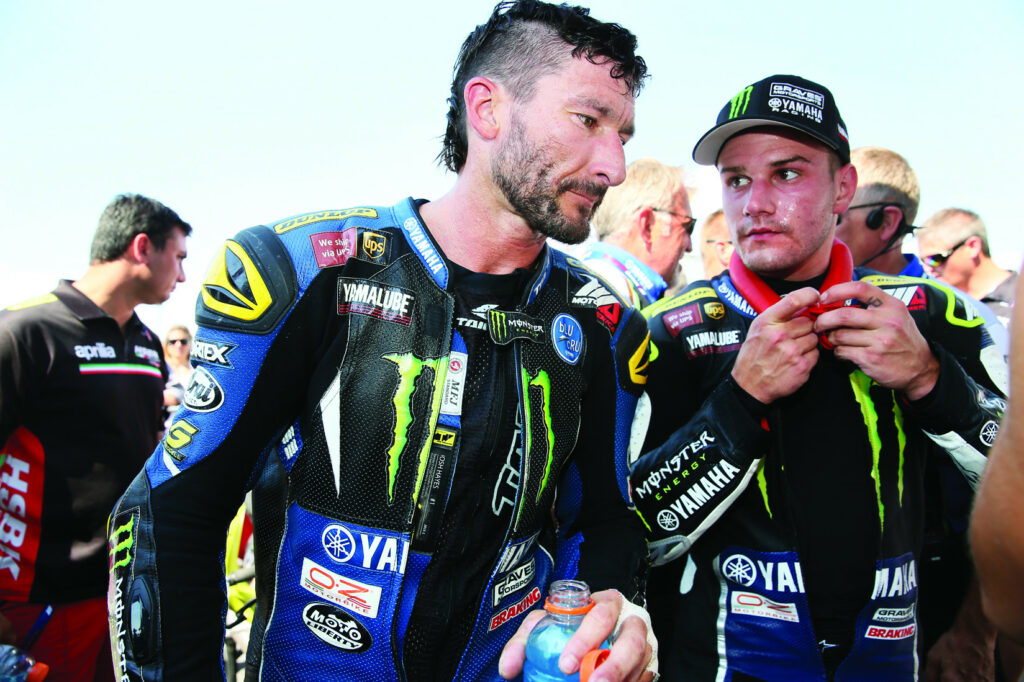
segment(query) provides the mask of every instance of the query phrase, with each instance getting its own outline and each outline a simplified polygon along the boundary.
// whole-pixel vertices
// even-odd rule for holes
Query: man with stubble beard
[[[595,591],[595,606],[560,660],[565,673],[576,671],[583,653],[617,632],[611,653],[595,679],[648,679],[652,650],[641,604],[646,547],[626,486],[626,450],[634,408],[646,377],[648,333],[641,317],[603,289],[583,267],[545,245],[547,237],[579,242],[604,191],[625,177],[623,145],[633,134],[634,102],[647,72],[631,33],[617,25],[598,22],[581,8],[534,2],[502,3],[464,42],[455,69],[442,160],[458,176],[451,191],[434,201],[407,199],[397,204],[312,213],[245,230],[226,243],[203,285],[197,310],[195,394],[187,397],[170,432],[112,514],[110,611],[123,672],[132,679],[210,679],[220,676],[223,533],[249,488],[253,493],[257,605],[246,661],[248,675],[266,679],[493,680],[521,672],[525,635],[538,618],[543,595],[555,578],[580,578]]]

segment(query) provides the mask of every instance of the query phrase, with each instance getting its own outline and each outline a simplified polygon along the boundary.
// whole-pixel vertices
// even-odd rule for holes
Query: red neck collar
[[[747,268],[742,261],[737,250],[734,250],[729,264],[729,275],[736,289],[751,305],[758,314],[780,300],[780,296],[759,276]],[[853,273],[852,257],[848,248],[841,240],[835,239],[831,249],[829,269],[820,290],[822,293],[837,283],[851,281]],[[828,309],[841,306],[843,302],[837,302],[825,307],[818,305],[809,309],[808,313],[812,318]]]

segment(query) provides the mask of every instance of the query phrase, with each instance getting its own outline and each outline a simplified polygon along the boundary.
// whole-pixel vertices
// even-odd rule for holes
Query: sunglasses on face
[[[922,258],[922,260],[929,268],[936,268],[943,265],[952,255],[953,253],[966,244],[970,237],[968,237],[956,244],[956,245],[945,251],[929,255]]]
[[[178,344],[185,345],[189,345],[190,340],[186,338],[178,338],[174,339],[167,339],[167,345],[171,346]]]
[[[687,215],[656,207],[651,207],[652,211],[667,213],[675,217],[680,219],[687,234],[691,235],[697,222],[697,219]]]

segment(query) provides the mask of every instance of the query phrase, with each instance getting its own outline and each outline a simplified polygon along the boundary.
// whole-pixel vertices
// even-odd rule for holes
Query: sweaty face
[[[718,161],[723,190],[723,207],[736,248],[748,268],[759,274],[796,281],[811,279],[827,270],[833,238],[834,215],[848,206],[852,189],[840,191],[846,167],[834,174],[830,167],[830,152],[821,144],[781,131],[778,135],[771,131],[743,133],[729,140],[723,148]]]
[[[633,98],[621,81],[610,76],[610,65],[596,65],[582,59],[568,58],[566,67],[561,72],[538,78],[533,95],[528,102],[510,101],[506,126],[491,164],[491,177],[509,205],[534,231],[567,243],[579,243],[589,235],[589,219],[609,187],[621,183],[625,176],[625,161],[622,146],[633,132]]]

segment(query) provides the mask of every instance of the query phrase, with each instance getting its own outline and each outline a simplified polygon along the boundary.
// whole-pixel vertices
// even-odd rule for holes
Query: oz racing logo
[[[337,524],[333,524],[326,527],[322,534],[322,540],[323,546],[330,558],[337,562],[342,563],[347,562],[352,556],[355,551],[356,547],[355,539],[349,530],[342,526]]]
[[[659,526],[665,530],[670,532],[676,530],[679,526],[679,520],[675,513],[667,509],[665,509],[658,513],[657,520]]]
[[[734,554],[726,559],[722,564],[722,574],[728,579],[749,587],[754,583],[756,576],[756,570],[754,564],[748,557],[738,554]]]

